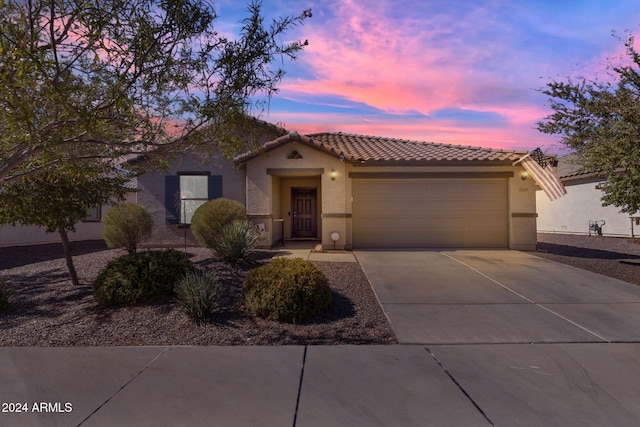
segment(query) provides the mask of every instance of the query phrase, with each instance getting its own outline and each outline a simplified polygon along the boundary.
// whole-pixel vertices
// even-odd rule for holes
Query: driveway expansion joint
[[[78,427],[82,425],[87,421],[101,409],[106,405],[116,396],[121,392],[135,380],[166,352],[171,348],[167,346],[148,363],[138,372],[121,386],[121,387],[110,396],[92,412],[78,424]]]
[[[451,380],[455,385],[473,405],[480,413],[491,426],[495,426],[495,425],[479,405],[469,394],[442,363],[429,348],[425,346],[425,349],[443,371]]]
[[[293,427],[296,427],[300,401],[301,394],[304,377],[304,371],[305,369],[308,345],[305,345],[304,348],[302,363],[298,388],[297,392],[296,403],[293,420]]]

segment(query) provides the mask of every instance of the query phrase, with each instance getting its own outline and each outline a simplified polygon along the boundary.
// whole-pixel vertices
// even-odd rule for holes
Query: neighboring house
[[[536,192],[536,202],[538,209],[538,219],[537,228],[538,232],[595,235],[599,234],[593,226],[590,230],[590,224],[596,224],[601,227],[602,235],[615,236],[640,236],[640,217],[635,216],[631,218],[628,214],[620,213],[620,208],[613,206],[602,206],[601,198],[603,193],[595,187],[605,181],[604,177],[595,172],[581,171],[580,166],[575,163],[573,155],[560,157],[557,172],[567,191],[566,195],[554,201],[550,201],[541,189]]]
[[[35,226],[20,226],[0,225],[0,247],[5,246],[12,246],[51,243],[61,243],[59,232],[47,233],[44,228]],[[70,241],[95,240],[100,240],[103,228],[102,219],[109,205],[97,206],[89,210],[85,219],[76,225],[76,231],[67,233]],[[126,195],[125,201],[137,203],[137,182],[135,178],[127,183],[128,192]]]
[[[336,133],[323,133],[304,136],[291,132],[263,145],[259,150],[238,156],[233,160],[243,167],[246,175],[246,204],[248,214],[264,233],[267,245],[290,239],[318,239],[327,247],[348,248],[391,247],[480,247],[534,250],[536,242],[535,185],[531,179],[522,179],[523,168],[511,165],[526,153]]]

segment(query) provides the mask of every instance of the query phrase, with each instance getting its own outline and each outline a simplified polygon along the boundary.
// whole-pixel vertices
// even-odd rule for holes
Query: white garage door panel
[[[508,220],[507,179],[465,180],[357,180],[353,180],[353,247],[508,247]]]

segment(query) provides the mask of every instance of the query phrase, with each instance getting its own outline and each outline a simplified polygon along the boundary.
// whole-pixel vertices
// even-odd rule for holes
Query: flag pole
[[[531,155],[530,151],[529,153],[528,153],[516,161],[512,163],[512,166],[515,166],[520,163],[525,159]]]

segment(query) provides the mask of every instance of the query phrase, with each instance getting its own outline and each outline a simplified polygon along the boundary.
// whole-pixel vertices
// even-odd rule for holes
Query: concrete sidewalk
[[[276,257],[295,258],[300,258],[311,261],[338,262],[357,262],[352,251],[336,251],[328,249],[323,252],[318,252],[314,251],[315,243],[303,242],[288,242],[286,247],[278,247]]]
[[[640,381],[640,344],[575,344],[515,345],[451,345],[224,347],[10,348],[0,348],[0,426],[13,426],[245,426],[316,426],[321,427],[344,426],[561,426],[635,426],[640,424],[640,398],[637,385]]]
[[[0,348],[0,402],[7,403],[7,412],[0,412],[0,426],[234,426],[367,426],[488,426],[484,416],[454,383],[424,346],[285,346],[280,347],[220,347]]]

